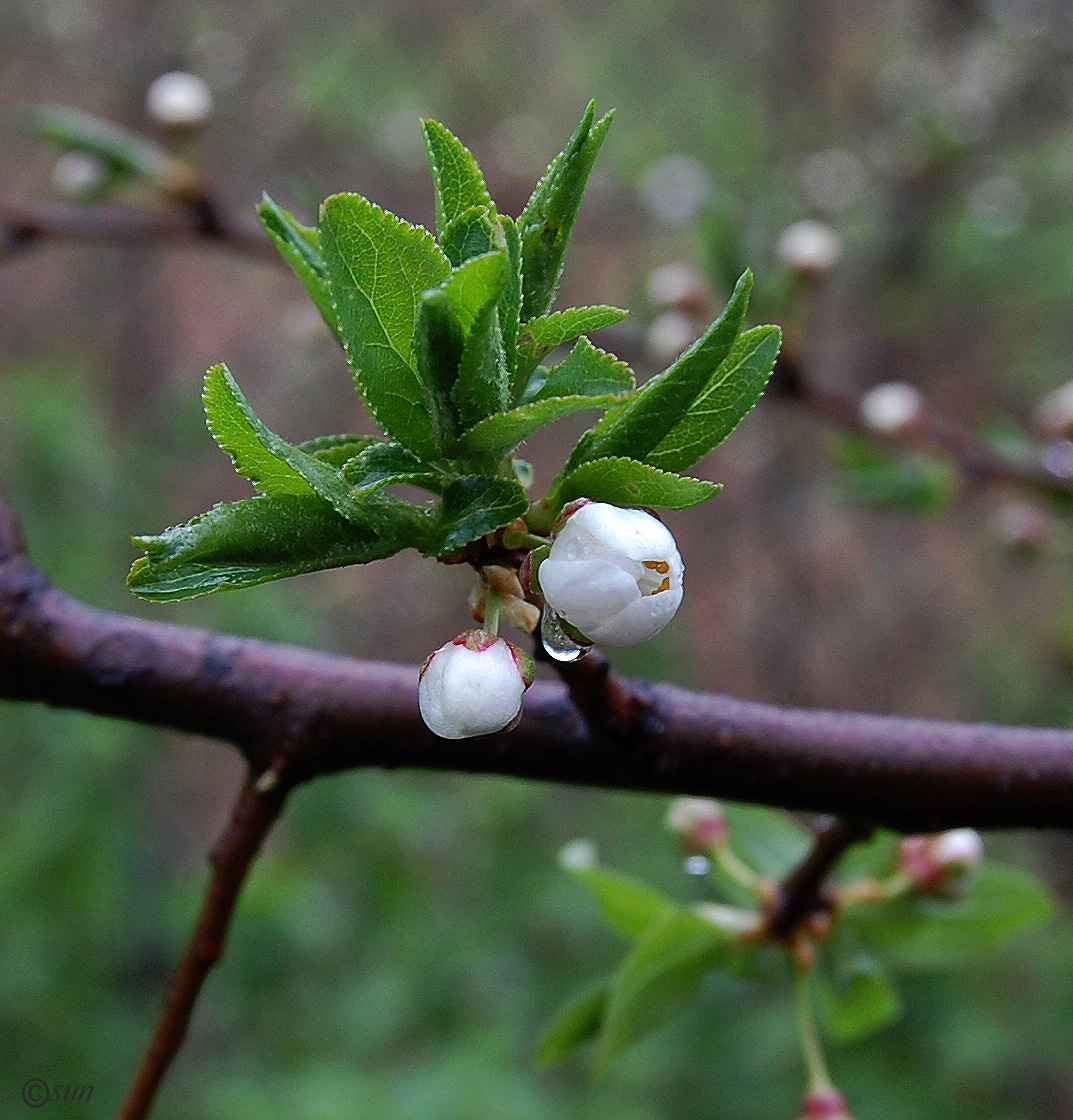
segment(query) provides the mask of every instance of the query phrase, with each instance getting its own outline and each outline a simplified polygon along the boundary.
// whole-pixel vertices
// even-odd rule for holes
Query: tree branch
[[[249,774],[224,831],[211,856],[212,871],[206,897],[140,1065],[115,1120],[141,1120],[148,1115],[162,1081],[184,1041],[197,999],[208,974],[223,954],[226,937],[244,880],[266,837],[281,810],[288,786],[279,780],[270,789],[259,788],[254,774]]]

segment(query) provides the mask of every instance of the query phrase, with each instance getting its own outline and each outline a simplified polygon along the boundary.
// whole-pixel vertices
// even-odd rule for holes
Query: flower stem
[[[794,963],[794,990],[796,1017],[803,1058],[808,1079],[808,1094],[836,1093],[828,1072],[815,1019],[813,1005],[808,986],[809,970],[799,964]]]
[[[501,612],[501,601],[499,593],[493,588],[488,586],[486,594],[483,629],[489,634],[494,637],[498,636],[499,625]]]

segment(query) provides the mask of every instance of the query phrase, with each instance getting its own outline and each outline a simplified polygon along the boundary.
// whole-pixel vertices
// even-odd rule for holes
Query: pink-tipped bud
[[[832,1089],[816,1091],[807,1095],[802,1104],[798,1120],[852,1120],[841,1095]]]
[[[720,803],[712,799],[684,797],[675,800],[669,808],[666,818],[667,827],[679,836],[683,848],[688,854],[705,855],[727,840],[727,827]]]
[[[964,888],[967,877],[982,861],[984,852],[982,839],[974,829],[962,828],[928,836],[911,836],[902,838],[899,848],[899,869],[913,878],[920,890],[933,893],[946,893]]]

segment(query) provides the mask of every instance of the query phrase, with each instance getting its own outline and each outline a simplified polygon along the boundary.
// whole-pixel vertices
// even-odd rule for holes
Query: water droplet
[[[578,659],[588,647],[581,645],[564,630],[557,614],[548,607],[545,607],[541,625],[541,634],[542,644],[550,657],[561,662],[572,662]]]
[[[703,855],[695,854],[687,857],[684,861],[683,866],[686,873],[695,876],[703,876],[709,873],[711,866],[709,859]]]

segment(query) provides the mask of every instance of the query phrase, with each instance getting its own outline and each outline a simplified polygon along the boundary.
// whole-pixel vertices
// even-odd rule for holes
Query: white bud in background
[[[860,403],[860,416],[865,425],[877,433],[892,434],[899,432],[918,419],[923,412],[923,396],[914,386],[900,382],[887,382],[877,386],[864,395]]]
[[[549,608],[587,639],[609,646],[626,646],[640,643],[656,635],[670,622],[682,601],[684,566],[670,531],[656,518],[645,511],[586,501],[568,514],[538,572],[540,588]]]
[[[58,157],[53,167],[51,179],[54,190],[59,194],[65,197],[78,200],[92,198],[103,186],[108,177],[108,168],[102,159],[89,151],[73,150],[64,153]]]
[[[1073,437],[1073,380],[1044,395],[1038,402],[1034,410],[1034,418],[1037,426],[1047,436],[1058,439],[1068,439]]]
[[[969,828],[960,828],[941,833],[931,838],[929,846],[932,859],[945,870],[967,870],[977,867],[982,861],[984,854],[983,840],[976,830]]]
[[[727,837],[727,827],[721,806],[717,800],[705,798],[684,797],[674,800],[667,811],[666,826],[681,838],[682,845],[687,852],[702,854],[710,852],[713,847],[725,841]]]
[[[647,355],[652,362],[662,367],[676,360],[699,336],[698,329],[691,317],[679,310],[669,310],[659,314],[646,331],[645,338],[645,346]]]
[[[505,640],[481,630],[470,630],[442,646],[429,657],[422,668],[419,686],[419,705],[422,718],[429,729],[442,738],[455,739],[487,734],[504,729],[521,717],[522,696],[534,678],[533,660]]]
[[[649,299],[657,307],[699,314],[705,312],[711,300],[711,291],[706,279],[689,262],[675,261],[655,268],[647,275],[646,284]]]
[[[813,279],[822,279],[831,273],[840,261],[843,249],[841,237],[834,229],[822,222],[806,219],[797,222],[784,229],[776,242],[775,253],[779,262],[797,274]]]
[[[563,845],[558,854],[558,862],[563,869],[573,871],[594,869],[598,863],[598,853],[595,843],[589,838],[580,838]]]
[[[156,123],[168,127],[190,127],[202,124],[210,117],[213,107],[213,96],[208,84],[196,75],[179,71],[173,71],[158,76],[148,87],[145,100],[146,112]]]

